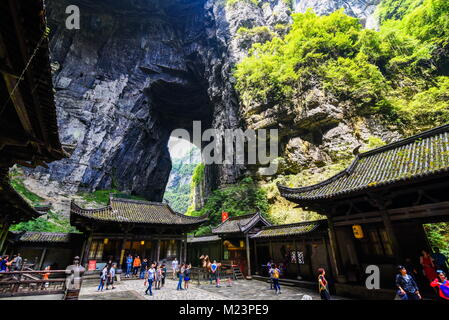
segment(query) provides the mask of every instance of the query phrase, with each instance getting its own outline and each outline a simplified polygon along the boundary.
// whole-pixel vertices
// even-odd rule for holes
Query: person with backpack
[[[140,279],[144,279],[145,278],[145,274],[147,270],[148,264],[148,260],[145,258],[144,258],[141,264],[140,269]]]
[[[179,267],[179,269],[177,271],[177,275],[179,279],[178,280],[177,290],[185,290],[182,288],[183,276],[185,270],[184,265],[185,264],[181,264]]]
[[[97,291],[103,291],[105,281],[107,280],[108,274],[107,266],[108,265],[104,266],[101,272],[100,277],[100,283],[98,287]]]
[[[271,270],[271,274],[274,288],[276,290],[275,293],[276,295],[281,294],[281,289],[279,284],[280,272],[279,266],[275,264]]]
[[[321,300],[331,300],[328,283],[325,277],[325,273],[326,273],[324,268],[319,268],[318,271],[318,283]]]
[[[106,285],[106,290],[109,290],[109,286],[111,285],[113,290],[114,289],[115,289],[114,285],[114,281],[116,270],[116,264],[111,264],[109,268],[108,266],[108,275]]]
[[[188,264],[185,269],[184,272],[184,289],[187,290],[189,286],[190,277],[191,271],[191,266],[192,265]]]
[[[211,283],[213,279],[214,281],[215,279],[216,287],[219,287],[218,269],[218,266],[216,261],[215,259],[211,265]]]
[[[408,274],[406,268],[401,265],[397,267],[399,272],[396,276],[396,285],[398,289],[397,294],[401,300],[421,300],[422,298],[420,294],[419,289],[413,277]]]

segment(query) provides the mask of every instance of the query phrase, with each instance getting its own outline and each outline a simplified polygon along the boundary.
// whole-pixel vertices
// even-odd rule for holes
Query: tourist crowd
[[[165,264],[153,261],[149,262],[147,258],[142,259],[138,256],[127,255],[125,262],[125,278],[137,277],[144,280],[145,294],[153,295],[153,290],[159,290],[164,287],[167,276],[167,268]],[[448,259],[444,254],[440,253],[439,248],[434,248],[434,252],[430,255],[427,251],[423,250],[419,260],[422,274],[440,298],[449,300],[449,282],[446,277],[448,269],[447,267]],[[397,288],[397,299],[408,300],[418,300],[422,299],[418,286],[418,269],[408,257],[405,264],[398,266],[398,274],[396,275],[395,284]],[[171,262],[172,270],[172,280],[178,279],[176,290],[188,290],[191,278],[192,268],[191,264],[187,263],[179,263],[176,258]],[[282,293],[279,281],[283,272],[282,267],[270,260],[266,265],[269,277],[270,287],[278,295]],[[114,279],[116,271],[116,265],[110,261],[104,267],[101,272],[98,290],[103,291],[105,284],[108,291],[110,285],[114,289]],[[318,281],[318,288],[321,299],[326,300],[331,300],[328,281],[326,278],[326,272],[324,268],[317,269]],[[220,287],[220,274],[221,264],[215,260],[207,266],[209,274],[210,283],[215,282],[216,287]],[[0,257],[0,270],[4,271],[10,268],[20,268],[22,261],[19,253],[10,261],[8,256]],[[228,286],[232,286],[232,277],[228,277]]]
[[[0,272],[16,271],[20,271],[22,268],[23,264],[23,260],[20,254],[19,252],[16,256],[15,254],[11,260],[8,254],[0,257]]]
[[[398,273],[396,277],[397,295],[397,299],[406,300],[421,300],[422,298],[417,282],[425,283],[427,281],[441,299],[449,300],[449,282],[447,278],[448,267],[447,269],[448,258],[440,252],[438,247],[433,248],[433,253],[429,254],[430,253],[423,249],[419,258],[420,268],[413,264],[410,258],[405,259],[406,264],[398,266]],[[422,275],[417,271],[421,269],[422,271]]]

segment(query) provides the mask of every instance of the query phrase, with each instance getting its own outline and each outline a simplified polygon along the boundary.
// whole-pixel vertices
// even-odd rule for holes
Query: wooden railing
[[[211,276],[212,275],[203,268],[197,267],[192,267],[191,270],[191,279],[192,281],[196,281],[199,286],[202,282],[210,282]],[[224,280],[230,278],[234,280],[236,280],[236,278],[234,274],[233,269],[231,265],[226,265],[222,264],[219,270],[219,276],[221,280]]]
[[[25,270],[27,271],[22,271],[0,272],[0,297],[24,296],[35,295],[66,294],[66,277],[65,270],[52,270],[34,271]],[[44,279],[44,274],[48,274],[48,279]]]

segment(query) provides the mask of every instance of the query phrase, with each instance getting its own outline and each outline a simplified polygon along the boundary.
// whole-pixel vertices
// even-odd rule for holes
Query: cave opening
[[[172,161],[169,149],[170,136],[173,130],[183,129],[192,134],[194,121],[200,121],[202,131],[212,127],[218,102],[211,100],[211,81],[220,69],[211,67],[212,62],[221,57],[214,35],[214,23],[207,14],[204,0],[141,0],[135,1],[103,0],[48,0],[47,15],[50,31],[50,49],[59,126],[62,142],[77,146],[75,151],[70,159],[51,164],[49,169],[40,169],[39,173],[43,179],[59,181],[62,187],[70,193],[113,189],[140,196],[152,201],[162,201],[172,168]],[[71,4],[80,6],[81,19],[79,31],[65,29],[66,7]]]

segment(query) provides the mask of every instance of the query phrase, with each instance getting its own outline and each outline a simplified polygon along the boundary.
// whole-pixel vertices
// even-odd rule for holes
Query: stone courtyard
[[[298,300],[307,299],[310,297],[314,300],[320,299],[318,293],[313,290],[295,287],[281,286],[282,293],[276,296],[274,290],[270,290],[268,283],[256,280],[244,280],[234,281],[231,288],[224,283],[218,289],[213,283],[212,285],[207,282],[202,282],[199,286],[196,281],[191,283],[188,290],[176,291],[177,281],[171,279],[167,279],[164,287],[159,290],[153,290],[153,296],[145,295],[145,291],[144,280],[128,280],[117,282],[114,290],[105,290],[101,292],[97,291],[98,283],[91,281],[83,283],[82,289],[80,295],[80,300],[185,300]],[[332,297],[336,300],[342,298]]]

